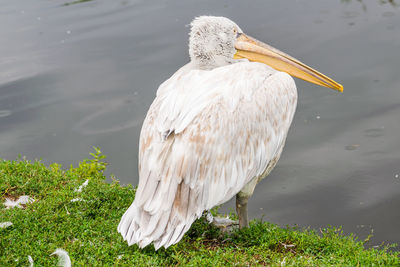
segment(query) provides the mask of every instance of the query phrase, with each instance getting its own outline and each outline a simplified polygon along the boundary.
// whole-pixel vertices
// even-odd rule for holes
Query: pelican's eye
[[[236,28],[235,29],[234,27],[233,32],[236,37],[236,39],[240,37],[239,36],[241,35],[241,32],[240,34]]]

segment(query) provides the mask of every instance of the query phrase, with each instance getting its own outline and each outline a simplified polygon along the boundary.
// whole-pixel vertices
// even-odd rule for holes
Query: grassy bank
[[[77,166],[64,171],[58,163],[47,166],[39,162],[17,161],[0,161],[0,191],[2,204],[6,198],[15,199],[22,195],[30,195],[35,201],[20,208],[5,209],[5,205],[0,205],[0,222],[12,222],[12,226],[0,229],[0,266],[29,266],[27,255],[31,256],[36,266],[56,266],[58,257],[49,255],[57,248],[64,248],[69,254],[73,265],[133,265],[137,266],[150,265],[208,265],[221,266],[238,264],[239,266],[252,265],[298,265],[302,266],[319,265],[343,265],[364,266],[369,265],[399,266],[400,262],[398,253],[389,252],[387,247],[376,249],[365,249],[363,242],[357,241],[351,236],[344,236],[340,230],[331,228],[316,232],[309,230],[282,228],[266,222],[252,221],[250,228],[225,235],[202,219],[198,220],[179,243],[167,249],[161,249],[157,252],[150,246],[140,251],[136,245],[128,247],[116,230],[120,218],[133,199],[135,192],[131,186],[121,187],[117,180],[110,184],[105,182],[103,157],[98,150],[91,160],[84,160]],[[88,179],[88,185],[80,191],[76,189]]]

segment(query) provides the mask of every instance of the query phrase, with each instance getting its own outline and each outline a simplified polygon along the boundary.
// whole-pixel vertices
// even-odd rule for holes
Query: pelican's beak
[[[293,76],[318,85],[334,89],[343,92],[343,86],[330,78],[324,75],[294,58],[264,43],[244,34],[240,34],[236,41],[235,46],[237,51],[233,58],[237,59],[246,58],[251,61],[261,62],[279,71],[285,72]]]

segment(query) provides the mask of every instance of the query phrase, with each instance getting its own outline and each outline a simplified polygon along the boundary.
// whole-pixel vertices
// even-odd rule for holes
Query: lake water
[[[385,1],[322,1],[318,0],[280,1],[265,0],[243,1],[165,1],[98,0],[64,6],[65,0],[10,1],[0,0],[0,158],[14,159],[23,154],[29,159],[41,158],[45,163],[58,162],[68,166],[88,157],[92,146],[99,146],[108,157],[109,169],[122,183],[138,184],[137,159],[138,140],[141,124],[159,84],[189,60],[187,49],[188,25],[194,16],[207,14],[227,16],[236,22],[245,32],[286,52],[332,77],[344,86],[344,94],[298,80],[299,101],[296,115],[282,156],[277,166],[270,176],[258,185],[248,206],[251,218],[261,218],[282,225],[310,226],[315,229],[329,225],[343,225],[345,232],[354,232],[363,239],[373,230],[374,236],[369,244],[378,245],[383,241],[400,243],[400,8]],[[233,207],[232,201],[225,206],[225,210]]]

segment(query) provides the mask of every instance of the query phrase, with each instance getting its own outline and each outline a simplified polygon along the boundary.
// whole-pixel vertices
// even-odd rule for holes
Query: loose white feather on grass
[[[88,185],[89,180],[87,179],[85,182],[76,189],[73,191],[77,192],[81,192],[83,189],[84,188]]]
[[[35,201],[36,200],[27,195],[22,195],[24,196],[21,196],[15,201],[8,198],[6,198],[4,204],[6,207],[6,209],[17,207],[18,208],[23,208],[22,204],[23,205],[25,205],[31,203]]]
[[[11,222],[1,222],[0,224],[0,228],[6,228],[11,226],[14,224]]]
[[[65,267],[71,267],[71,262],[70,258],[68,254],[64,249],[58,248],[51,254],[49,255],[57,255],[59,258],[58,266]]]
[[[34,266],[34,262],[32,257],[29,255],[28,254],[29,267],[33,267]]]
[[[84,199],[80,198],[75,198],[69,201],[71,202],[75,202],[84,201]]]

